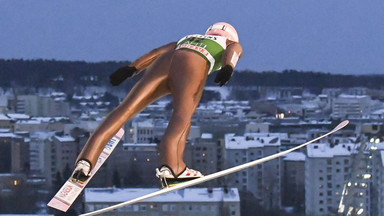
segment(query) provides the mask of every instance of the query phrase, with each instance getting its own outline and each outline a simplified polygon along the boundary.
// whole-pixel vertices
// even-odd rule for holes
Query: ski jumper
[[[106,144],[126,122],[146,107],[158,99],[166,95],[172,95],[172,101],[173,111],[167,127],[159,145],[160,161],[160,165],[166,165],[172,169],[176,175],[184,171],[186,166],[183,160],[183,155],[186,141],[190,129],[192,116],[196,109],[200,100],[208,74],[226,64],[230,64],[232,54],[237,52],[241,54],[241,46],[236,42],[229,42],[225,37],[204,35],[189,35],[176,42],[171,43],[155,49],[144,55],[133,62],[128,66],[137,68],[138,73],[143,71],[143,75],[120,104],[103,120],[93,133],[78,156],[77,161],[84,160],[89,162],[92,168],[96,163],[97,159]]]

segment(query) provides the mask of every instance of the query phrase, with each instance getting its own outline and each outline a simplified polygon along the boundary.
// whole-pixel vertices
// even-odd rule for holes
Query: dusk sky
[[[197,33],[204,34],[210,24],[220,21],[229,22],[237,29],[244,53],[237,66],[237,70],[270,71],[268,70],[281,71],[287,69],[322,72],[337,74],[384,74],[384,0],[376,0],[233,0],[196,0],[192,1],[174,0],[81,0],[0,0],[0,59],[38,59],[79,60],[88,62],[133,60],[154,48],[172,41],[176,41],[187,34]]]

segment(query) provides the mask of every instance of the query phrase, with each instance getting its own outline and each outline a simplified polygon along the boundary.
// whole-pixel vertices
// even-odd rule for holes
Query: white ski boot
[[[77,182],[83,183],[89,178],[91,169],[91,165],[88,161],[84,160],[81,160],[77,162],[75,169],[71,177],[72,181]]]
[[[186,167],[179,175],[175,175],[175,174],[171,168],[165,165],[164,165],[159,168],[156,169],[156,175],[160,180],[163,189],[164,188],[171,187],[191,180],[199,178],[204,176],[200,173],[200,172]]]

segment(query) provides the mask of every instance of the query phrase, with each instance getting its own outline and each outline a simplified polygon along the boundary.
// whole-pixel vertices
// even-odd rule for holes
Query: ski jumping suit
[[[90,162],[91,166],[94,166],[105,145],[117,132],[126,122],[150,104],[161,97],[170,94],[173,100],[173,112],[166,130],[159,145],[160,157],[160,163],[167,165],[172,168],[175,173],[181,172],[186,166],[183,160],[183,153],[191,124],[190,121],[195,110],[200,100],[208,74],[226,65],[234,67],[242,51],[240,44],[236,42],[228,40],[223,36],[201,35],[189,35],[179,40],[155,49],[144,55],[133,62],[129,66],[135,67],[139,72],[144,70],[144,75],[134,86],[125,98],[102,122],[95,130],[78,156],[77,161],[84,160]],[[234,54],[238,57],[234,63]]]

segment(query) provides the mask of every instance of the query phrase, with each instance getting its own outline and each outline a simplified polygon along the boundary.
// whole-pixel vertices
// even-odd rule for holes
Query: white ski
[[[323,138],[345,127],[349,122],[347,119],[338,125],[331,131],[321,136],[295,147],[266,157],[240,165],[208,175],[201,178],[196,179],[167,188],[162,189],[158,191],[136,198],[125,202],[101,209],[91,212],[79,215],[82,216],[88,216],[95,215],[103,213],[132,204],[139,202],[143,200],[173,191],[192,186],[224,176],[245,169],[271,160],[282,156],[288,153],[296,150],[306,146],[307,145]]]
[[[120,129],[116,135],[107,143],[99,157],[97,162],[95,166],[91,171],[91,175],[84,183],[76,182],[71,181],[70,177],[47,205],[53,208],[66,212],[74,202],[91,179],[94,175],[99,169],[112,152],[117,145],[124,134],[124,130]]]

